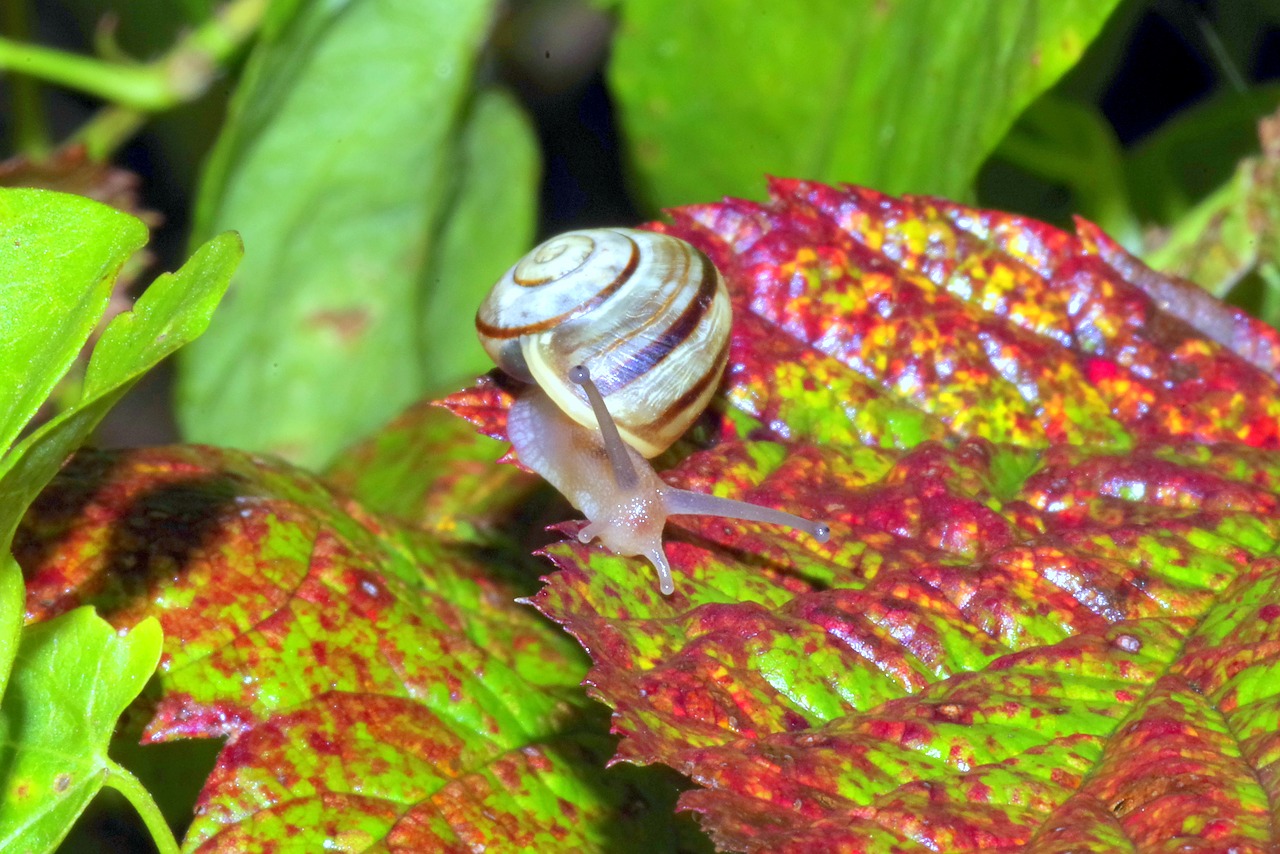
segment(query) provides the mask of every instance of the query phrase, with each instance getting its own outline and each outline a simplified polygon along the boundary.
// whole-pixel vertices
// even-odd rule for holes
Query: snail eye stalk
[[[617,555],[646,557],[657,568],[662,594],[674,592],[674,578],[661,540],[667,517],[678,514],[719,516],[797,528],[824,542],[830,535],[827,526],[784,511],[672,487],[661,479],[648,460],[668,448],[705,408],[724,371],[732,318],[726,282],[706,255],[684,241],[664,234],[626,229],[597,229],[566,233],[543,243],[514,265],[494,287],[476,312],[477,332],[485,349],[504,372],[529,384],[508,410],[508,435],[521,462],[547,479],[588,518],[578,536],[583,543],[596,539]],[[678,337],[683,370],[672,372],[668,366],[681,360],[664,360],[629,384],[626,394],[606,400],[585,363],[590,363],[601,376],[634,364],[648,345],[606,328],[576,325],[573,333],[565,338],[557,321],[563,317],[586,318],[606,302],[630,316],[652,317],[651,324]]]
[[[569,370],[569,379],[583,388],[598,422],[605,449],[609,457],[619,488],[632,489],[638,484],[638,477],[621,436],[603,398],[585,366],[579,365]]]

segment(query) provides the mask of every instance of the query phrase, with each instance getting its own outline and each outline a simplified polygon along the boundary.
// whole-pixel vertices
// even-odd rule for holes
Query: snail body
[[[622,228],[569,232],[544,242],[515,264],[493,288],[477,312],[476,323],[482,345],[502,371],[528,384],[508,413],[508,435],[521,462],[544,477],[589,518],[578,538],[585,543],[597,537],[614,554],[646,556],[658,570],[661,591],[669,596],[675,588],[661,540],[667,516],[698,513],[799,527],[824,542],[829,533],[825,526],[782,511],[667,486],[647,461],[670,446],[707,407],[727,364],[732,311],[723,278],[710,260],[692,245],[668,235]]]

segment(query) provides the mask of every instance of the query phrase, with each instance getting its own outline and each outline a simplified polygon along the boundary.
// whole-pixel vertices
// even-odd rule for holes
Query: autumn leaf
[[[468,531],[440,518],[431,529],[409,527],[372,513],[296,468],[239,452],[185,446],[114,453],[84,452],[74,458],[28,513],[13,549],[27,576],[27,618],[39,622],[88,603],[119,628],[158,620],[165,635],[159,682],[144,740],[151,744],[189,738],[226,738],[183,844],[186,851],[321,850],[616,850],[608,840],[629,840],[638,851],[670,848],[670,794],[628,773],[600,772],[613,747],[601,717],[577,687],[586,666],[570,639],[515,600],[533,576],[501,568]],[[465,462],[475,441],[453,423],[458,449],[448,446],[450,430],[435,429],[440,456]],[[445,482],[458,473],[437,461],[434,473]],[[437,409],[427,422],[453,420]]]
[[[667,529],[677,593],[660,596],[647,564],[570,540],[546,550],[558,569],[532,602],[592,653],[588,692],[613,707],[621,761],[672,766],[698,784],[680,799],[724,850],[773,852],[926,850],[1155,851],[1181,840],[1208,850],[1268,851],[1280,843],[1271,818],[1279,787],[1280,658],[1280,335],[1184,282],[1153,273],[1085,221],[1073,235],[1039,222],[929,198],[891,198],[869,190],[778,179],[766,204],[735,201],[676,209],[662,229],[699,245],[725,273],[736,305],[730,367],[716,411],[684,444],[689,455],[663,477],[673,485],[747,499],[826,519],[834,532],[826,545],[753,523],[681,517]],[[491,435],[502,437],[509,392],[487,380],[447,402]]]
[[[539,487],[540,479],[511,467],[492,465],[502,452],[502,444],[476,434],[465,424],[428,401],[414,405],[364,441],[346,450],[325,473],[325,481],[346,494],[358,497],[364,507],[394,517],[417,528],[438,531],[449,539],[490,546],[513,541],[513,516],[529,501],[531,491]]]
[[[502,449],[421,406],[341,459],[324,482],[280,462],[198,446],[76,456],[31,510],[14,545],[27,579],[27,615],[36,622],[91,604],[120,629],[156,618],[166,639],[147,739],[226,738],[184,843],[189,851],[243,850],[285,841],[302,847],[545,850],[669,850],[679,842],[665,814],[662,778],[601,769],[615,748],[577,683],[613,708],[617,759],[678,769],[697,786],[681,798],[722,848],[737,850],[1145,850],[1179,837],[1244,851],[1270,849],[1277,711],[1272,680],[1279,526],[1278,335],[1183,283],[1153,274],[1085,222],[1074,236],[1031,221],[929,199],[892,199],[869,191],[779,180],[767,205],[733,202],[677,210],[666,229],[698,243],[726,273],[737,309],[724,395],[669,458],[668,482],[824,517],[834,528],[829,544],[758,525],[685,516],[667,532],[678,591],[661,597],[647,565],[571,541],[546,550],[559,569],[532,601],[591,652],[590,672],[572,642],[515,601],[532,579],[508,528],[533,483],[516,470],[482,466]],[[489,378],[448,403],[499,438],[514,386]]]

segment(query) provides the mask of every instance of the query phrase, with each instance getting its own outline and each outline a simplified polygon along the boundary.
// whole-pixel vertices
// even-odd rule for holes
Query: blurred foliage
[[[758,196],[761,172],[864,184],[889,192],[912,191],[955,197],[968,195],[975,172],[1020,112],[1074,64],[1116,5],[1115,0],[1052,0],[1014,4],[973,4],[961,15],[948,0],[910,0],[889,4],[868,0],[827,0],[765,10],[747,0],[719,0],[690,6],[683,26],[673,27],[668,3],[649,0],[622,2],[609,78],[628,137],[639,184],[654,203],[663,206],[709,201],[722,194]]]
[[[493,13],[490,4],[469,4],[464,15],[452,4],[353,4],[340,6],[310,4],[273,26],[250,61],[201,188],[195,229],[203,235],[234,225],[251,247],[221,322],[185,364],[179,387],[179,417],[188,438],[265,450],[316,465],[354,438],[375,428],[433,386],[475,374],[484,355],[464,322],[488,285],[532,239],[537,168],[531,129],[510,97],[477,81],[475,71]],[[422,33],[431,33],[432,51],[423,50]]]
[[[193,210],[195,239],[231,226],[242,231],[249,251],[225,310],[180,368],[178,416],[185,437],[272,452],[316,466],[420,397],[444,391],[488,366],[470,331],[470,306],[540,231],[653,217],[666,205],[763,195],[765,173],[861,183],[896,192],[932,193],[1021,211],[1061,225],[1079,213],[1142,254],[1170,242],[1204,248],[1186,231],[1216,218],[1199,203],[1268,211],[1232,177],[1242,159],[1258,153],[1257,121],[1280,104],[1275,58],[1280,2],[1147,0],[979,5],[961,13],[947,0],[809,2],[787,8],[730,0],[690,7],[679,17],[658,0],[488,0],[458,14],[454,3],[308,5],[297,0],[115,4],[107,0],[69,0],[65,18],[6,9],[0,67],[33,69],[43,81],[9,75],[5,129],[10,146],[38,158],[71,139],[151,174],[144,190],[179,235]],[[1270,252],[1265,247],[1204,284],[1275,322]],[[50,25],[92,44],[97,56],[46,49],[40,30]],[[76,89],[103,101],[89,112]],[[214,143],[198,187],[193,176]]]

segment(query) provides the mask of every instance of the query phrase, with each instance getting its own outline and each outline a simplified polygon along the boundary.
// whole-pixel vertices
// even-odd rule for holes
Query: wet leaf
[[[569,541],[547,550],[559,569],[533,601],[593,655],[588,690],[613,708],[621,760],[675,767],[699,785],[680,801],[726,851],[967,850],[1087,851],[1154,850],[1181,840],[1218,850],[1265,851],[1275,847],[1280,656],[1280,335],[1190,285],[1152,273],[1087,222],[1073,235],[1023,218],[921,197],[892,198],[865,189],[775,180],[767,204],[736,201],[677,209],[664,229],[699,244],[726,274],[736,305],[733,349],[724,402],[667,482],[823,517],[833,526],[828,544],[751,523],[683,517],[667,531],[677,593],[661,597],[646,563]],[[449,401],[491,435],[501,436],[509,394],[487,381]]]
[[[424,531],[378,517],[288,465],[236,452],[191,446],[120,453],[83,453],[74,458],[29,514],[14,549],[28,576],[28,613],[39,620],[88,602],[119,627],[155,616],[165,630],[156,709],[145,736],[152,743],[182,738],[227,738],[185,841],[186,851],[242,851],[284,845],[303,850],[386,848],[408,850],[618,850],[623,840],[644,851],[669,849],[670,805],[633,776],[600,770],[613,748],[600,715],[577,688],[586,666],[572,641],[514,599],[533,579],[513,571],[495,572],[483,552],[450,536],[448,524]]]

